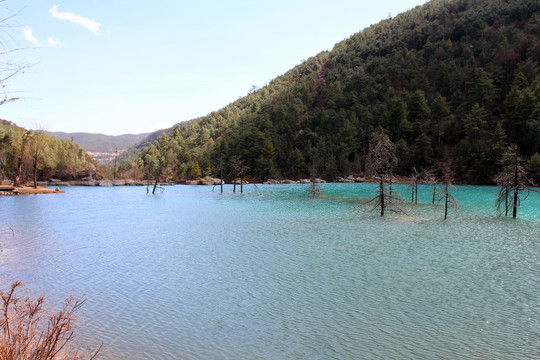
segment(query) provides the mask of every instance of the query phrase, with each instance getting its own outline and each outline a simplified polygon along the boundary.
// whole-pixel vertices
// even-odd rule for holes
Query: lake
[[[201,186],[170,186],[157,195],[147,194],[144,187],[67,187],[64,194],[0,197],[0,224],[4,230],[0,242],[0,287],[5,290],[13,280],[23,280],[25,294],[46,296],[48,304],[57,305],[70,295],[87,298],[79,319],[78,340],[84,345],[104,344],[104,359],[540,359],[540,193],[532,193],[519,209],[517,219],[497,217],[494,206],[496,187],[459,186],[453,191],[462,206],[459,212],[450,211],[448,220],[442,220],[444,208],[431,206],[429,185],[419,185],[419,205],[406,206],[411,215],[378,216],[377,212],[367,212],[361,205],[373,192],[375,184],[322,184],[326,196],[311,198],[308,185],[248,185],[243,194],[233,193],[230,185],[222,195],[217,188]],[[397,186],[405,194],[406,186]]]

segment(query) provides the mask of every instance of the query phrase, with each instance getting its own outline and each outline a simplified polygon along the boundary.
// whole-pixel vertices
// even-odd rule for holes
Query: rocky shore
[[[122,179],[112,180],[106,179],[98,180],[92,179],[70,180],[53,179],[46,181],[42,181],[37,184],[41,192],[31,192],[32,187],[21,187],[16,190],[4,190],[0,189],[0,195],[14,195],[20,193],[40,193],[59,192],[46,187],[90,186],[110,187],[119,186],[154,186],[154,180],[142,180]],[[216,186],[221,184],[221,179],[208,176],[203,178],[195,180],[185,180],[170,182],[160,182],[159,186],[182,185],[207,185]],[[283,180],[269,179],[261,184],[267,185],[290,184],[311,184],[312,182],[319,183],[326,183],[326,180],[318,179],[303,179],[297,180],[281,179]],[[351,175],[345,178],[341,177],[336,178],[333,182],[340,183],[349,183],[378,182],[377,178],[356,177]],[[396,183],[404,183],[409,182],[409,178],[394,177],[393,180]],[[6,181],[2,184],[8,186],[12,182]],[[240,180],[238,179],[233,183],[240,184]],[[243,184],[249,184],[245,180]]]
[[[75,180],[65,181],[58,179],[51,179],[48,181],[38,182],[38,186],[99,186],[103,187],[122,186],[151,186],[154,184],[154,180],[134,180],[130,179],[114,180],[102,179],[104,180]],[[203,178],[195,180],[183,180],[171,182],[161,182],[158,184],[162,186],[171,185],[221,185],[221,179],[207,176]],[[303,179],[295,180],[285,179],[279,180],[273,179],[269,179],[261,184],[271,185],[284,184],[311,184],[313,181],[317,183],[326,183],[326,181],[321,179]],[[356,177],[352,176],[345,178],[338,177],[334,182],[345,183],[350,183],[371,181],[371,179],[366,180],[364,177]],[[238,178],[236,181],[228,183],[227,184],[240,184],[240,180]],[[243,184],[249,184],[245,180]]]

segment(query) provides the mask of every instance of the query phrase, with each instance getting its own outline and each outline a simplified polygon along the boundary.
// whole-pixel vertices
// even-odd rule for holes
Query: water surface
[[[362,199],[373,194],[374,184],[324,184],[325,197],[310,198],[308,185],[246,186],[244,194],[233,194],[230,186],[221,195],[218,188],[189,186],[167,187],[164,192],[153,196],[141,187],[68,187],[65,194],[6,197],[0,198],[0,223],[12,228],[15,235],[1,237],[0,284],[4,289],[15,279],[23,280],[27,294],[45,294],[51,304],[59,304],[69,294],[88,298],[81,314],[80,342],[90,345],[103,342],[105,359],[442,359],[540,359],[540,263],[540,194],[534,193],[522,203],[517,220],[497,217],[493,208],[496,188],[465,186],[454,190],[462,209],[443,221],[443,209],[432,206],[429,186],[420,186],[420,204],[406,207],[411,216],[381,216],[363,211]]]

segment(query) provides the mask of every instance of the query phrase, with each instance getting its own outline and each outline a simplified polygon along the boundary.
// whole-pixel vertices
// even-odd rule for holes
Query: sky
[[[10,60],[22,65],[31,65],[25,72],[7,80],[4,90],[7,96],[21,99],[0,106],[0,118],[27,128],[55,131],[100,133],[114,135],[150,132],[211,113],[246,95],[253,86],[262,87],[298,64],[373,24],[423,4],[426,0],[381,0],[375,1],[353,0],[227,0],[135,0],[93,1],[71,0],[4,0],[0,5],[0,18],[10,18],[9,27],[0,27],[0,40],[8,49],[21,49],[9,54]]]

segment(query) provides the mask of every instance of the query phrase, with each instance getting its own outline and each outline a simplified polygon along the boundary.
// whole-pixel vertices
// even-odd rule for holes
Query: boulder
[[[110,180],[100,180],[98,184],[98,186],[109,187],[109,186],[113,186],[113,182]]]
[[[298,184],[298,182],[296,181],[291,180],[287,179],[284,180],[283,181],[282,179],[281,184]]]
[[[112,180],[112,186],[125,186],[126,183],[125,180]]]
[[[301,184],[310,184],[311,182],[311,180],[309,179],[300,179],[299,182]]]
[[[125,185],[128,186],[144,186],[144,183],[141,181],[135,181],[131,179],[126,179],[125,181]]]

